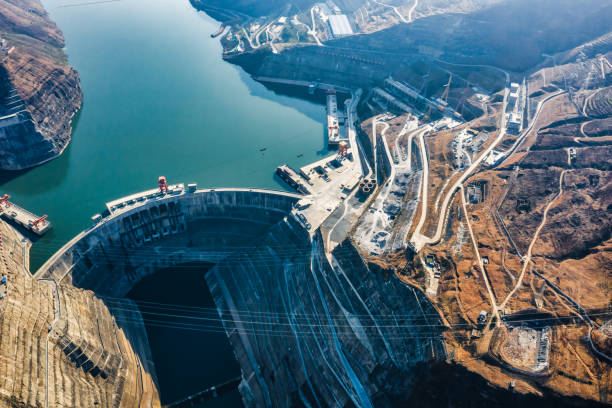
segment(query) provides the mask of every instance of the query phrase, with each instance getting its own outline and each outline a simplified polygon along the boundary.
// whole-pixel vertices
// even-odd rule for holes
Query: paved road
[[[252,41],[251,37],[249,35],[245,29],[243,28],[245,27],[241,27],[244,34],[244,35],[249,43],[249,44],[252,49],[256,49],[260,47],[258,46],[256,47]]]
[[[356,116],[356,107],[363,90],[359,89],[352,93],[352,97],[347,107],[348,135],[354,163],[353,166],[358,170],[361,179],[362,178],[369,175],[371,172],[368,165],[368,172],[364,175],[361,161],[360,150],[360,146],[358,145],[354,123]],[[347,213],[347,208],[352,197],[356,194],[359,189],[357,186],[345,199],[343,204],[342,214],[330,229],[326,242],[326,249],[328,253],[333,250],[332,246],[331,237],[335,229],[344,218]]]
[[[433,244],[440,240],[444,226],[446,214],[452,198],[457,190],[465,180],[495,148],[501,141],[506,134],[506,118],[504,113],[506,108],[509,91],[509,83],[507,82],[505,88],[502,109],[502,121],[499,134],[493,142],[468,168],[457,180],[450,188],[447,193],[443,202],[439,216],[436,232],[433,237],[427,237],[422,234],[421,229],[424,223],[424,217],[422,213],[421,217],[421,221],[414,233],[411,241],[418,253],[425,244]],[[424,182],[424,194],[426,194],[426,187],[429,182]],[[424,205],[424,211],[427,212],[427,207]],[[426,170],[426,165],[424,162],[423,166]],[[428,172],[424,171],[424,177]],[[426,177],[423,181],[428,180]]]
[[[550,95],[538,102],[534,116],[532,120],[527,129],[522,132],[510,149],[504,154],[505,158],[499,165],[502,165],[514,152],[532,131],[538,119],[544,105],[546,103],[557,96],[558,96],[567,92],[568,91],[560,90]]]
[[[352,92],[352,96],[349,104],[347,108],[348,135],[350,147],[353,153],[353,159],[357,165],[360,172],[362,176],[364,175],[362,169],[361,157],[359,153],[359,147],[357,141],[355,125],[357,118],[356,108],[362,93],[361,89],[356,90],[358,91]]]
[[[269,77],[263,76],[258,77],[254,77],[255,80],[262,82],[267,82],[306,87],[310,86],[314,82],[310,81],[298,80],[293,80],[281,78]],[[340,92],[351,92],[352,90],[348,88],[326,83],[317,82],[317,88],[324,90],[334,90]]]
[[[499,308],[497,307],[495,298],[491,288],[491,285],[486,274],[483,261],[479,253],[478,248],[477,242],[474,235],[468,215],[464,189],[462,184],[460,187],[460,191],[463,211],[466,222],[473,245],[474,251],[476,255],[483,279],[485,283],[491,306],[492,313],[492,317],[496,317],[496,324],[499,324],[501,320],[499,314]]]
[[[428,126],[417,132],[418,142],[420,150],[423,173],[422,175],[421,202],[421,209],[420,218],[412,238],[412,243],[418,252],[419,252],[427,238],[421,234],[421,231],[426,219],[427,215],[428,191],[429,184],[428,179],[429,175],[429,171],[427,155],[424,139],[424,134],[428,132],[431,128]]]
[[[313,6],[310,10],[311,17],[312,21],[312,26],[310,30],[308,32],[316,41],[319,46],[323,46],[323,44],[319,39],[316,32],[316,26],[314,14],[314,8]]]
[[[413,21],[413,14],[415,10],[418,5],[418,0],[415,0],[415,2],[414,4],[409,11],[408,16],[409,23]]]
[[[606,88],[602,88],[592,93],[586,98],[585,99],[583,106],[582,111],[583,116],[588,117],[590,116],[586,113],[586,111],[587,105],[591,98]]]
[[[401,14],[397,8],[397,7],[385,4],[376,0],[373,0],[374,3],[387,7],[392,8],[393,10],[398,16],[401,20],[401,21],[405,23],[409,23],[411,21],[409,17],[409,19],[407,19]],[[412,9],[411,8],[410,15],[412,11]]]

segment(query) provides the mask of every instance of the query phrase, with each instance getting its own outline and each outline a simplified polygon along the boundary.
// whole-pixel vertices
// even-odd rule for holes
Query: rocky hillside
[[[8,0],[0,2],[0,76],[0,170],[19,170],[37,165],[56,157],[62,152],[70,141],[71,131],[70,120],[81,105],[82,96],[77,72],[68,65],[63,50],[64,42],[62,33],[49,18],[41,3],[37,0]]]
[[[0,285],[0,393],[0,407],[144,407],[160,407],[155,370],[150,362],[151,356],[140,314],[136,311],[121,309],[121,314],[112,314],[106,304],[89,292],[60,281],[36,280],[27,269],[29,244],[21,235],[4,221],[0,221],[0,277],[6,277],[6,282]],[[133,323],[118,328],[116,319],[123,319]],[[143,342],[131,344],[134,338],[145,338]],[[127,299],[122,306],[133,307]]]

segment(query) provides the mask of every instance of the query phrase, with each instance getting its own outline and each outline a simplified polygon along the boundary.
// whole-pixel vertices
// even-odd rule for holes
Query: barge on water
[[[306,186],[300,181],[300,176],[290,167],[286,164],[282,164],[276,168],[276,174],[291,187],[299,193],[306,195],[310,194],[310,192]]]

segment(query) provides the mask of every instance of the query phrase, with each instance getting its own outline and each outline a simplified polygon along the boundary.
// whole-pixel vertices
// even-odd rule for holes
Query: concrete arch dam
[[[391,406],[409,401],[412,386],[417,380],[410,369],[432,358],[446,358],[441,332],[442,325],[435,310],[421,293],[380,272],[370,271],[348,239],[327,258],[320,232],[310,235],[289,213],[301,196],[264,190],[226,189],[186,191],[179,189],[165,195],[146,192],[107,204],[108,212],[97,224],[77,236],[40,268],[35,277],[52,279],[61,284],[91,290],[99,297],[123,297],[143,278],[162,268],[193,262],[215,263],[205,276],[227,336],[240,366],[242,378],[239,388],[245,406],[377,406]],[[145,331],[128,336],[141,360],[148,361]],[[130,320],[136,321],[141,317],[136,313]]]

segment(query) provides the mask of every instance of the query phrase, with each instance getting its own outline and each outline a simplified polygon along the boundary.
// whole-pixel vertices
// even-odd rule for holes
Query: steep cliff
[[[139,406],[160,407],[153,365],[149,358],[139,357],[150,355],[146,334],[139,313],[130,308],[131,301],[125,300],[126,308],[112,311],[90,291],[82,290],[60,280],[35,279],[28,270],[28,242],[4,221],[0,221],[0,276],[6,278],[6,283],[0,284],[0,391],[0,407],[8,407],[134,407]],[[118,327],[116,318],[128,319],[131,323]]]
[[[62,49],[64,45],[62,33],[48,17],[39,0],[8,0],[0,3],[0,78],[0,169],[9,170],[18,170],[34,166],[59,156],[70,141],[71,131],[70,121],[75,113],[81,106],[82,96],[77,72],[67,64],[66,58]]]

